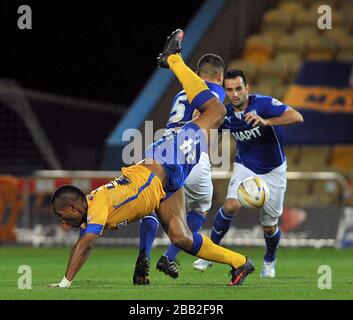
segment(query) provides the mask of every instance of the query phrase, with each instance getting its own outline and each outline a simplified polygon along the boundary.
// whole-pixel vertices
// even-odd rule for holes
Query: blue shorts
[[[165,188],[168,197],[182,187],[183,187],[187,178],[194,166],[198,163],[202,152],[208,152],[207,144],[205,136],[200,127],[193,122],[189,122],[182,127],[178,132],[171,132],[146,148],[144,159],[152,159],[158,162],[164,167],[167,177],[167,184]]]

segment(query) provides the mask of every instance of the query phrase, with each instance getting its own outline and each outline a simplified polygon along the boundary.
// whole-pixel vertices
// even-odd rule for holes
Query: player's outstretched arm
[[[256,125],[265,126],[287,125],[288,125],[296,123],[302,123],[304,120],[301,114],[297,111],[290,107],[288,109],[279,116],[265,119],[256,114],[252,113],[246,113],[244,117],[244,119],[247,123],[252,124],[253,127],[258,126]]]
[[[65,275],[62,281],[58,284],[54,284],[48,285],[51,287],[60,287],[65,288],[70,286],[75,276],[88,258],[91,250],[93,246],[99,235],[91,233],[86,233],[81,237],[80,237],[72,249],[70,257]]]

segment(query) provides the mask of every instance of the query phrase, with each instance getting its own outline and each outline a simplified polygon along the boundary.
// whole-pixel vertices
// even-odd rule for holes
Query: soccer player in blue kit
[[[233,173],[229,183],[228,192],[225,202],[216,215],[211,234],[211,240],[218,245],[229,229],[234,215],[242,207],[237,198],[237,189],[242,180],[250,176],[258,176],[266,182],[270,190],[270,197],[268,203],[261,209],[261,223],[263,227],[266,251],[260,277],[275,277],[276,252],[281,236],[281,232],[278,226],[278,220],[282,213],[284,197],[286,186],[286,162],[280,126],[303,122],[303,118],[299,112],[272,97],[255,94],[249,94],[249,88],[244,73],[239,70],[229,70],[225,76],[224,85],[227,97],[231,102],[226,106],[227,115],[223,124],[220,129],[229,129],[236,141],[237,147]],[[199,258],[193,265],[194,269],[202,271],[211,266],[211,262]]]
[[[189,229],[193,232],[197,232],[204,224],[207,211],[211,208],[213,189],[211,177],[211,166],[209,157],[207,153],[202,153],[199,161],[192,170],[184,186],[185,195],[186,219]],[[159,226],[159,222],[155,212],[140,219],[140,231],[139,254],[136,263],[133,278],[133,283],[139,285],[149,285],[149,268],[152,245],[156,235]],[[214,95],[223,103],[225,96],[225,92],[222,86],[224,77],[224,70],[225,66],[222,58],[215,54],[209,53],[204,55],[199,59],[196,72],[205,83]],[[174,131],[178,131],[185,124],[196,118],[199,114],[198,110],[189,102],[184,89],[176,95],[172,101],[172,106],[164,135],[167,135]],[[179,277],[177,254],[181,251],[179,248],[171,244],[166,251],[160,258],[156,265],[158,269],[173,278]]]

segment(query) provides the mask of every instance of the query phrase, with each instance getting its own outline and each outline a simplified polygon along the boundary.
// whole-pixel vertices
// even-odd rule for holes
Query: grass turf
[[[174,280],[157,271],[155,265],[164,248],[153,248],[150,277],[151,286],[133,286],[132,281],[132,276],[137,255],[137,248],[120,247],[116,248],[107,248],[97,247],[92,251],[91,256],[77,276],[71,289],[48,288],[47,284],[60,281],[64,273],[70,249],[62,248],[0,247],[0,299],[12,300],[35,299],[62,299],[66,300],[77,299],[160,300],[223,300],[264,299],[268,300],[283,299],[353,299],[353,250],[317,249],[289,249],[279,248],[277,256],[277,273],[275,279],[264,279],[259,277],[262,262],[263,248],[239,248],[239,252],[247,255],[253,259],[257,270],[245,280],[243,287],[227,287],[229,266],[215,264],[209,269],[202,273],[192,269],[193,256],[182,253],[178,257],[181,261],[180,271],[181,275],[178,279]],[[18,269],[19,265],[29,265],[32,270],[32,290],[18,290]],[[327,265],[331,267],[332,273],[332,289],[319,290],[318,285],[318,279],[323,275],[317,272],[320,265]]]

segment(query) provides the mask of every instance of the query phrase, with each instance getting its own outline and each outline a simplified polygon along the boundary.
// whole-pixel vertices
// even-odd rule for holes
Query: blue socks
[[[140,220],[140,225],[139,230],[140,234],[139,247],[140,252],[144,251],[146,255],[150,260],[151,251],[154,239],[155,239],[157,231],[158,231],[159,223],[158,219],[155,213],[153,213],[149,215],[144,217]]]
[[[193,232],[193,234],[198,232],[204,224],[205,222],[205,217],[201,212],[191,210],[187,213],[186,218],[189,229]],[[173,261],[175,260],[177,255],[180,251],[180,249],[172,244],[171,244],[163,255],[168,257],[169,261]],[[194,242],[195,244],[195,234],[194,236]],[[197,235],[196,239],[198,239]],[[202,245],[202,240],[201,243]]]
[[[215,244],[219,244],[221,240],[229,229],[232,222],[233,217],[234,216],[225,214],[223,208],[220,208],[216,216],[212,230],[211,235],[211,239]]]
[[[268,235],[264,233],[264,236],[266,244],[266,252],[264,258],[265,261],[268,262],[272,262],[276,259],[275,254],[280,240],[281,234],[279,227],[277,227],[277,229],[275,233],[273,235],[269,236]]]
[[[187,214],[186,216],[186,220],[189,228],[192,232],[198,232],[204,224],[205,222],[205,215],[197,211],[190,210]]]

